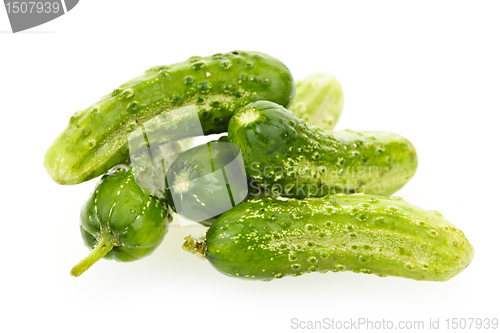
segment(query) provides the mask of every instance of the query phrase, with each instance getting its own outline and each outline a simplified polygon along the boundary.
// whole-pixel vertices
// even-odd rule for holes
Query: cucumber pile
[[[265,281],[312,272],[346,271],[431,281],[446,281],[464,270],[472,261],[474,250],[464,234],[437,212],[423,210],[391,195],[404,186],[416,172],[418,160],[415,148],[407,139],[395,133],[362,131],[334,130],[343,108],[343,93],[341,85],[330,73],[314,73],[296,83],[287,67],[279,60],[263,53],[250,51],[235,51],[206,57],[194,57],[175,65],[154,67],[119,87],[86,109],[73,114],[67,127],[50,146],[45,156],[44,165],[50,177],[60,185],[78,184],[103,175],[80,215],[80,232],[91,253],[71,270],[71,275],[78,277],[101,258],[125,262],[137,260],[151,254],[163,240],[174,213],[208,227],[206,236],[198,240],[186,236],[183,248],[206,259],[221,273],[233,277]],[[193,147],[182,146],[177,140],[216,133],[228,133],[217,140]]]

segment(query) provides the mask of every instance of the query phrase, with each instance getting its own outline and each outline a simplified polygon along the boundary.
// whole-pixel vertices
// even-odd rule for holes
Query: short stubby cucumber
[[[472,261],[474,250],[464,234],[436,211],[427,211],[414,206],[401,199],[361,194],[347,195],[332,195],[321,198],[294,199],[286,198],[265,198],[247,201],[222,214],[209,229],[204,240],[198,242],[188,236],[183,249],[203,255],[219,271],[229,276],[259,280],[269,280],[286,276],[298,276],[308,272],[349,271],[388,276],[395,276],[417,280],[446,281],[464,270]]]
[[[217,141],[213,141],[194,147],[179,154],[169,168],[165,179],[166,187],[166,198],[169,205],[178,214],[189,220],[200,223],[205,226],[211,225],[217,216],[238,204],[246,197],[248,191],[244,163],[236,159],[241,152],[236,145],[227,142],[227,135]]]
[[[111,259],[122,262],[134,261],[149,255],[160,245],[168,229],[168,225],[172,220],[171,211],[164,201],[152,196],[150,192],[136,184],[132,171],[128,166],[118,165],[103,176],[91,196],[82,208],[80,216],[80,229],[85,245],[93,251],[71,270],[71,275],[79,276],[95,263],[102,258]]]
[[[166,116],[169,112],[178,111],[169,128],[156,132],[169,137],[156,139],[165,141],[203,134],[219,133],[227,131],[228,121],[236,110],[252,101],[265,99],[287,106],[293,98],[295,85],[291,73],[283,63],[276,59],[263,53],[250,51],[235,51],[229,53],[203,57],[193,57],[186,61],[168,66],[153,67],[140,76],[135,78],[119,87],[88,108],[73,115],[67,127],[52,144],[45,155],[44,165],[51,178],[60,184],[76,184],[99,176],[115,165],[128,162],[129,158],[128,135],[137,128],[145,130],[144,125],[149,121],[159,119],[151,124],[155,126],[161,124],[161,117]],[[199,116],[198,127],[201,131],[187,130],[182,120],[184,113],[192,109]]]
[[[282,196],[300,198],[320,196],[335,193],[365,193],[379,195],[390,195],[405,185],[416,171],[418,162],[415,148],[408,140],[396,134],[385,132],[364,132],[342,131],[327,132],[311,126],[280,105],[265,101],[257,101],[239,110],[230,121],[228,133],[229,141],[238,145],[241,150],[251,188],[262,188]]]
[[[309,124],[327,130],[332,130],[337,123],[342,112],[344,100],[344,96],[341,84],[332,74],[326,73],[313,73],[301,80],[297,80],[295,96],[288,109],[293,112],[296,116],[304,120]]]

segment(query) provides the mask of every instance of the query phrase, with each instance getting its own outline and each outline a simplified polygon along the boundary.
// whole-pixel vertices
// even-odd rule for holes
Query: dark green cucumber
[[[259,280],[269,280],[286,276],[297,276],[307,272],[349,271],[388,276],[395,276],[419,280],[446,281],[464,270],[472,260],[474,251],[464,234],[437,212],[420,209],[396,197],[391,198],[360,194],[348,195],[332,195],[321,198],[294,199],[276,198],[265,198],[247,201],[222,214],[209,229],[204,240],[196,241],[188,236],[184,245],[185,249],[202,255],[218,270],[227,276]]]
[[[44,165],[51,178],[60,184],[76,184],[99,176],[115,165],[127,162],[129,158],[128,136],[137,128],[141,130],[138,137],[151,130],[159,134],[150,136],[148,144],[159,143],[195,135],[225,132],[230,118],[236,110],[252,101],[265,99],[287,106],[294,96],[294,84],[292,76],[287,67],[278,60],[260,52],[242,51],[236,51],[205,57],[192,57],[187,61],[167,66],[153,67],[140,76],[124,84],[85,110],[77,112],[71,118],[69,124],[49,148],[45,156]],[[192,117],[186,116],[192,112],[199,116],[198,126],[192,125]],[[175,116],[167,118],[167,114],[175,111]]]
[[[238,145],[241,150],[251,188],[262,188],[282,196],[299,198],[319,196],[335,193],[366,193],[380,195],[391,195],[407,183],[415,173],[418,162],[415,148],[408,140],[396,134],[385,132],[363,132],[343,131],[327,132],[311,126],[280,105],[265,101],[257,101],[239,110],[230,121],[228,133],[229,141]]]
[[[228,142],[228,136],[222,136],[218,140],[196,146],[179,154],[169,168],[165,180],[166,192],[166,199],[170,207],[178,214],[185,218],[208,227],[215,221],[218,216],[243,201],[270,195],[272,193],[265,193],[259,189],[259,191],[249,192],[243,159],[239,157],[241,153],[238,146]],[[181,206],[176,210],[177,203]]]
[[[129,167],[119,165],[104,175],[91,196],[82,208],[80,216],[80,229],[85,244],[92,252],[71,270],[71,275],[79,276],[102,257],[122,262],[134,261],[149,255],[160,245],[168,228],[168,224],[172,221],[171,211],[164,201],[152,196],[150,192],[136,184],[132,171]]]
[[[237,158],[240,151],[236,145],[227,142],[227,137],[223,137],[218,141],[214,141],[194,147],[178,155],[167,171],[166,184],[166,199],[175,212],[188,219],[206,226],[210,226],[217,216],[241,202],[247,196],[247,185],[243,162],[239,162]]]

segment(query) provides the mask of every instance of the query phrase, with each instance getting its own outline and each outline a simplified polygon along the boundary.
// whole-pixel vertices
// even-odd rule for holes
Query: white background
[[[343,1],[274,2],[270,1],[86,1],[81,1],[71,12],[49,23],[18,34],[11,34],[5,10],[0,6],[0,80],[2,207],[0,282],[0,332],[28,331],[73,332],[191,332],[195,331],[238,332],[291,332],[291,319],[308,320],[366,318],[373,320],[423,320],[428,328],[429,318],[439,319],[443,329],[446,317],[500,317],[498,304],[500,255],[498,124],[500,108],[500,1]],[[422,208],[438,210],[465,233],[475,248],[475,259],[465,271],[446,283],[417,281],[350,273],[311,274],[268,282],[254,282],[229,278],[216,271],[206,262],[180,249],[185,235],[203,235],[204,227],[181,228],[176,220],[162,244],[152,256],[131,264],[101,261],[79,278],[70,277],[69,269],[89,252],[80,239],[78,224],[79,211],[97,180],[74,186],[57,186],[47,175],[42,164],[46,148],[65,127],[70,116],[149,67],[182,61],[193,55],[207,55],[236,49],[259,50],[281,59],[298,79],[314,71],[332,72],[342,84],[345,92],[345,108],[337,129],[386,130],[403,135],[412,141],[420,155],[418,173],[397,195]]]

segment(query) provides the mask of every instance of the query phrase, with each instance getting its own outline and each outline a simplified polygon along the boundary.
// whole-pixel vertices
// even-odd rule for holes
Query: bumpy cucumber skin
[[[280,196],[300,198],[320,196],[337,193],[365,193],[379,195],[390,195],[405,185],[416,171],[418,163],[416,150],[408,140],[396,134],[385,132],[363,132],[343,131],[327,132],[309,125],[281,106],[271,102],[259,101],[248,105],[238,111],[230,121],[228,135],[230,142],[237,144],[241,149],[249,182],[251,188],[262,188],[279,192]]]
[[[217,213],[228,210],[221,205],[220,198],[226,196],[230,190],[236,205],[244,197],[244,201],[272,195],[271,193],[265,192],[260,189],[254,189],[248,188],[248,185],[232,181],[232,187],[230,188],[221,177],[206,178],[202,177],[212,172],[214,166],[219,167],[227,165],[232,162],[233,166],[225,169],[226,176],[240,179],[245,177],[244,173],[239,173],[236,167],[234,160],[239,151],[219,150],[214,159],[213,152],[213,147],[212,143],[219,142],[228,142],[228,136],[222,136],[218,140],[209,142],[212,154],[210,154],[205,144],[194,147],[179,154],[175,160],[168,169],[165,184],[166,189],[165,194],[167,202],[174,212],[179,213],[175,208],[174,197],[175,195],[179,201],[197,201],[196,205],[191,207],[191,210],[186,210],[184,217],[193,219],[197,222],[206,227],[210,227],[220,215]],[[189,186],[183,192],[178,192],[169,186],[168,179],[177,180],[180,176],[188,176]],[[216,213],[213,217],[202,220],[196,219],[196,212],[199,210],[210,210]],[[196,188],[196,192],[191,190]],[[248,191],[253,189],[253,193]]]
[[[297,276],[308,272],[349,271],[388,276],[395,276],[417,280],[446,281],[464,270],[472,260],[474,251],[464,234],[437,212],[424,210],[411,205],[400,198],[392,198],[359,194],[349,195],[331,195],[323,198],[291,199],[284,201],[274,198],[252,200],[241,204],[221,215],[207,232],[205,243],[205,256],[216,269],[229,276],[259,280],[269,280],[286,276]]]
[[[288,68],[278,60],[263,53],[248,51],[236,51],[205,57],[192,57],[187,61],[168,66],[153,67],[140,76],[124,84],[85,110],[75,113],[71,118],[68,126],[50,146],[45,156],[44,165],[51,178],[60,184],[76,184],[99,176],[115,165],[128,162],[129,157],[127,142],[128,134],[142,124],[155,117],[181,107],[195,104],[205,134],[218,133],[227,131],[228,121],[236,110],[252,101],[263,100],[270,100],[285,106],[289,104],[294,95],[294,81]],[[178,138],[186,135],[184,129],[179,129]]]
[[[164,201],[156,198],[135,183],[133,173],[128,167],[119,165],[103,177],[88,200],[82,208],[80,216],[80,229],[84,243],[91,251],[103,236],[113,238],[115,247],[103,257],[123,262],[134,261],[149,255],[160,245],[168,229],[168,225],[172,220],[171,211]]]
[[[168,169],[166,180],[166,199],[170,207],[177,213],[188,219],[192,220],[206,226],[210,226],[219,214],[232,207],[224,207],[228,202],[221,203],[221,198],[227,198],[229,191],[233,199],[237,205],[246,195],[248,185],[234,183],[230,189],[226,182],[225,177],[230,178],[246,179],[243,165],[240,169],[235,167],[225,168],[226,176],[222,177],[220,173],[215,175],[213,171],[222,169],[234,160],[239,152],[236,146],[228,144],[226,135],[218,140],[197,146],[185,151],[178,156]],[[184,206],[182,212],[176,209],[175,202],[182,202]],[[208,214],[211,218],[199,218]],[[171,180],[172,186],[168,185]],[[233,185],[242,185],[240,187]]]
[[[287,109],[293,112],[297,117],[302,119],[309,124],[325,130],[332,130],[337,123],[342,112],[344,100],[344,96],[341,84],[332,74],[326,73],[313,73],[301,80],[297,80],[295,96],[291,104]]]

